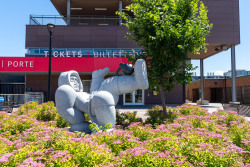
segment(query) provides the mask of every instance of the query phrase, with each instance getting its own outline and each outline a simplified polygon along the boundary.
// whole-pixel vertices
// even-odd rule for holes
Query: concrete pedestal
[[[207,100],[197,100],[197,105],[209,105],[209,101]]]
[[[185,102],[186,103],[191,103],[193,102],[186,99]]]
[[[240,105],[240,102],[229,102],[229,104],[233,104]]]

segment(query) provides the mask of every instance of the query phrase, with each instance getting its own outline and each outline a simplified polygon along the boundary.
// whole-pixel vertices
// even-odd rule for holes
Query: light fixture
[[[95,10],[98,10],[103,11],[108,9],[106,8],[95,8]]]
[[[215,48],[215,51],[218,52],[221,50],[219,48]]]
[[[49,42],[50,40],[49,45],[49,62],[48,77],[48,97],[47,101],[50,101],[51,99],[51,95],[50,97],[51,93],[51,63],[52,47],[52,38],[55,26],[54,24],[49,23],[48,25],[47,23],[47,27],[49,34],[50,38]]]
[[[221,48],[223,51],[226,51],[230,48],[228,46],[224,45],[222,45]]]
[[[71,10],[82,10],[82,8],[71,8]]]
[[[220,48],[216,47],[215,50],[215,51],[219,52],[220,51],[226,51],[230,48],[228,46],[224,45],[223,44]]]
[[[55,26],[54,24],[49,23],[48,25],[47,23],[47,28],[49,32],[53,32],[52,31]]]

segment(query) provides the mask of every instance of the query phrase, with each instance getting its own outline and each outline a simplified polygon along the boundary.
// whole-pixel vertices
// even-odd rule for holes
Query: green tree
[[[190,82],[192,73],[191,71],[195,69],[191,64],[185,62],[189,59],[187,54],[198,54],[202,50],[206,50],[206,37],[213,26],[209,22],[207,15],[208,11],[201,0],[131,0],[133,3],[126,7],[127,11],[125,12],[116,12],[120,15],[127,21],[123,23],[129,30],[127,37],[133,40],[140,46],[144,48],[144,54],[133,56],[135,57],[129,56],[129,61],[135,62],[137,59],[142,58],[146,60],[148,67],[148,73],[150,88],[159,92],[160,92],[164,113],[167,114],[166,110],[165,97],[164,92],[172,92],[176,84],[185,84]],[[132,11],[133,16],[129,15]]]

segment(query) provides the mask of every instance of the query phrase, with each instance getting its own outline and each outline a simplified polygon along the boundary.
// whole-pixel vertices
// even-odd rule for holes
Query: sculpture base
[[[233,104],[240,105],[240,102],[229,102],[229,104]]]
[[[197,100],[197,105],[209,105],[209,101],[207,100]]]

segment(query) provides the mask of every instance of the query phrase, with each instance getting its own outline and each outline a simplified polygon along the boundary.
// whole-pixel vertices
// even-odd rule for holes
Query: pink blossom
[[[141,122],[133,122],[127,127],[130,127],[137,126],[141,124]]]
[[[49,136],[45,136],[44,139],[44,141],[48,141],[52,139],[53,138]]]
[[[32,157],[29,158],[23,161],[23,165],[27,165],[36,163],[33,159]]]
[[[238,112],[229,110],[225,112],[227,112],[233,114],[238,114],[236,113]]]
[[[35,155],[42,155],[44,153],[42,151],[38,151],[33,154]]]
[[[65,157],[60,160],[60,162],[63,162],[67,160],[70,156],[71,155],[66,155]]]
[[[42,157],[36,157],[35,160],[37,160],[44,159]]]
[[[35,162],[30,166],[33,167],[45,167],[45,165],[39,161],[38,163],[36,162]]]
[[[185,162],[179,161],[177,160],[176,163],[177,165],[181,165]]]
[[[185,120],[187,118],[183,117],[180,117],[175,119],[178,121],[179,120]]]
[[[169,157],[162,152],[159,152],[157,155],[157,157],[162,158],[166,158]]]
[[[220,134],[215,134],[211,137],[216,138],[222,138],[222,135]]]
[[[119,140],[116,141],[111,144],[121,144],[123,143]]]
[[[161,137],[162,140],[168,140],[170,138],[166,137]]]
[[[13,155],[15,154],[12,153],[8,153],[6,154],[1,157],[0,158],[0,163],[8,162],[9,160],[7,159]]]
[[[125,135],[124,137],[129,139],[133,137],[130,135]]]
[[[200,162],[199,165],[203,166],[204,164],[204,162]]]
[[[2,163],[9,162],[8,158],[2,157],[0,159],[0,163]]]
[[[53,151],[53,149],[51,147],[50,149],[46,149],[45,152],[45,154],[47,154]]]

